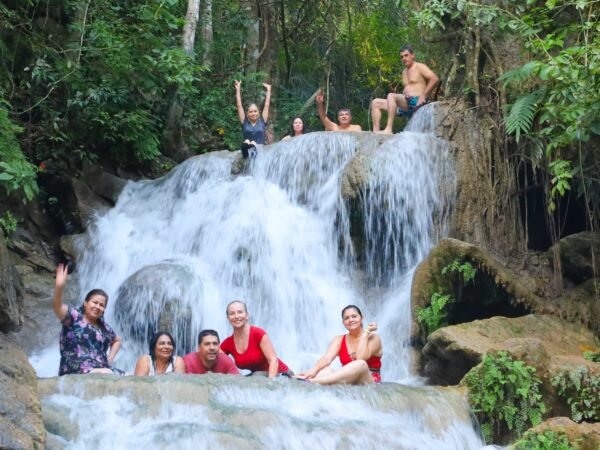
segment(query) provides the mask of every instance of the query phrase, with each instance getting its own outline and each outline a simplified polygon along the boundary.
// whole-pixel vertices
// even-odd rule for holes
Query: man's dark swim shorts
[[[417,106],[418,101],[420,97],[414,96],[405,96],[408,106],[408,110],[406,111],[401,108],[397,108],[397,117],[411,117],[417,109],[427,103],[426,101],[421,105]]]

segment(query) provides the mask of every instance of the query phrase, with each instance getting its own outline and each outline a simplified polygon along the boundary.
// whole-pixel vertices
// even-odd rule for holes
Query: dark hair
[[[407,51],[411,54],[413,54],[415,53],[413,47],[410,45],[406,45],[402,47],[401,48],[399,52],[401,53],[405,51]]]
[[[249,110],[251,106],[255,106],[259,112],[260,114],[260,109],[257,103],[253,102],[246,104],[246,108],[245,111],[247,111]]]
[[[348,305],[342,309],[342,314],[341,312],[342,318],[343,318],[345,311],[349,309],[355,309],[362,319],[363,315],[359,307],[355,305]]]
[[[302,122],[302,134],[306,133],[305,132],[306,125],[305,121],[302,117],[298,116],[297,116],[293,118],[290,124],[290,127],[288,135],[291,137],[294,137],[295,135],[294,125],[294,121],[299,118]]]
[[[210,329],[204,329],[199,333],[198,338],[198,345],[201,345],[202,341],[205,336],[215,336],[219,342],[220,344],[220,339],[217,331]]]
[[[239,300],[233,300],[227,305],[226,310],[226,315],[228,314],[228,310],[231,305],[235,303],[241,303],[243,306],[246,313],[248,312],[247,307],[247,306],[243,301]]]
[[[169,337],[173,346],[173,353],[170,358],[169,362],[173,362],[176,350],[176,345],[175,341],[173,337],[169,332],[165,331],[159,331],[154,333],[150,339],[149,344],[149,353],[151,357],[152,361],[155,361],[155,348],[158,340],[161,336],[165,335]]]
[[[101,296],[105,298],[105,308],[108,304],[108,299],[109,301],[108,295],[104,290],[100,289],[93,289],[87,293],[82,304],[79,309],[79,311],[83,316],[85,313],[85,304],[93,297],[97,295]],[[98,318],[98,325],[106,331],[106,325],[103,316]]]
[[[337,115],[339,116],[339,114],[343,112],[348,112],[351,116],[352,114],[350,108],[345,107],[341,107],[343,108],[338,109]]]

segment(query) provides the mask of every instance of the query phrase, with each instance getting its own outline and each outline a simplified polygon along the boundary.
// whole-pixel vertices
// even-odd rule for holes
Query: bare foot
[[[391,129],[386,127],[386,128],[379,133],[383,134],[393,134],[393,129]]]

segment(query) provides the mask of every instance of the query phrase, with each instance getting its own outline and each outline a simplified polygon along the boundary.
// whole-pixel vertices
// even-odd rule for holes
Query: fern
[[[533,76],[538,74],[540,69],[544,65],[539,62],[534,60],[529,62],[522,66],[516,69],[508,71],[501,75],[498,79],[498,81],[504,81],[504,86],[505,88],[512,84],[517,84]]]
[[[538,109],[538,105],[541,99],[544,97],[545,91],[544,89],[539,89],[529,94],[521,97],[512,105],[506,121],[506,130],[508,134],[515,134],[516,140],[518,143],[521,133],[527,133],[530,131],[533,121],[533,119]]]

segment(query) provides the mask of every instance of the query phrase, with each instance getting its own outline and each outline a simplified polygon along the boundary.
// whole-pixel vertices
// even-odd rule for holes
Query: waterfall
[[[258,149],[258,157],[241,164],[236,153],[218,152],[191,158],[157,181],[128,182],[115,207],[95,221],[80,244],[83,257],[77,262],[81,292],[100,286],[109,293],[107,320],[120,334],[124,345],[114,365],[131,372],[137,357],[145,352],[149,333],[167,321],[176,339],[179,355],[195,349],[197,333],[203,328],[217,329],[222,339],[232,333],[224,312],[227,304],[235,298],[247,302],[251,323],[267,330],[279,357],[295,371],[305,370],[315,362],[335,335],[344,334],[340,310],[350,303],[362,307],[365,323],[377,320],[384,350],[382,376],[385,381],[419,384],[410,370],[410,285],[414,268],[444,231],[454,194],[452,168],[446,143],[433,136],[432,104],[417,111],[410,131],[387,137],[370,133],[312,133]],[[482,444],[472,425],[464,401],[452,400],[432,389],[391,385],[384,388],[307,388],[294,381],[272,383],[240,379],[212,396],[211,402],[193,405],[172,398],[146,418],[124,392],[117,394],[111,421],[129,423],[136,431],[121,437],[120,446],[154,426],[162,429],[174,423],[173,435],[178,447],[187,448],[202,429],[217,440],[218,422],[210,408],[236,408],[264,418],[264,440],[252,441],[247,448],[411,448],[479,448]],[[72,403],[67,414],[78,415],[78,407],[103,409],[90,399],[73,402],[73,393],[66,391],[44,398],[46,410]],[[341,188],[350,181],[352,167],[364,175],[352,199]],[[347,436],[358,423],[363,431],[359,446],[350,443]],[[244,428],[235,438],[257,437]],[[71,448],[87,448],[94,443],[80,441]],[[303,441],[297,434],[311,434],[315,440]],[[231,448],[222,442],[206,448]],[[189,414],[202,419],[189,424]],[[446,407],[450,408],[452,417],[444,417]],[[329,436],[336,427],[340,430],[337,436]]]

